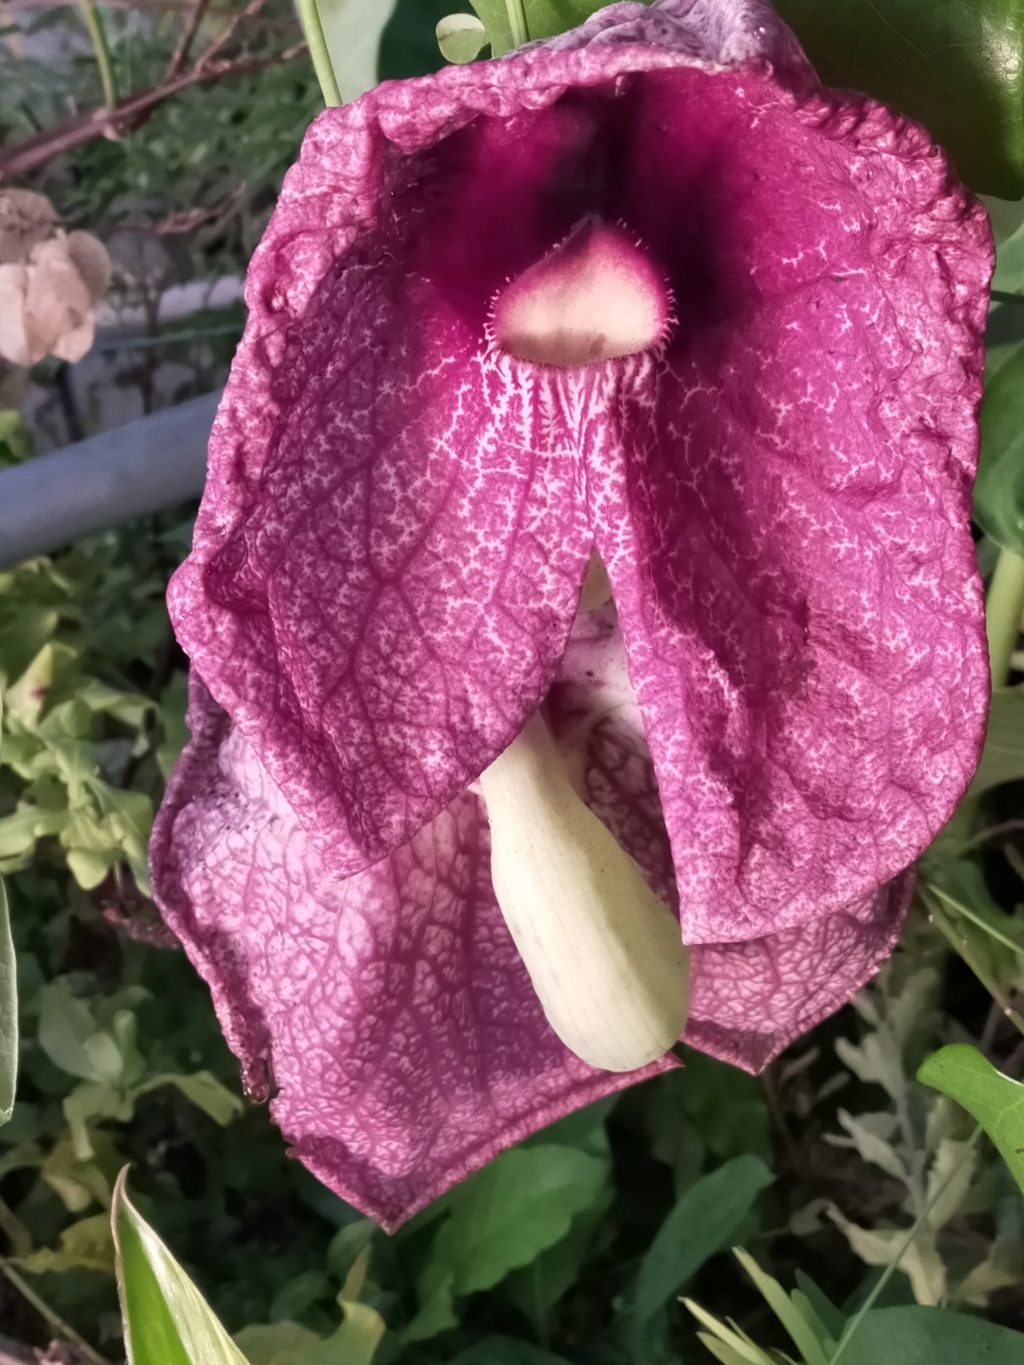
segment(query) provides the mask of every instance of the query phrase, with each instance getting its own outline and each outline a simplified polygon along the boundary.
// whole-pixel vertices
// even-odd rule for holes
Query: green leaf
[[[378,60],[381,36],[395,8],[395,0],[317,0],[316,5],[334,73],[343,101],[348,102],[369,90],[377,83]]]
[[[825,1347],[826,1330],[811,1308],[804,1296],[789,1297],[778,1281],[764,1272],[753,1258],[738,1247],[734,1253],[800,1352],[806,1365],[829,1365]]]
[[[430,1259],[418,1283],[421,1309],[405,1333],[406,1341],[423,1340],[456,1323],[453,1307],[456,1298],[498,1284],[513,1269],[527,1264],[566,1235],[575,1217],[602,1197],[608,1175],[608,1161],[568,1147],[540,1144],[505,1152],[455,1190],[446,1220],[434,1240]]]
[[[776,9],[793,28],[824,83],[859,90],[887,103],[927,127],[935,139],[949,150],[962,178],[974,189],[1014,200],[1024,192],[1024,7],[1016,0],[848,0],[842,4],[828,4],[818,0],[777,0]]]
[[[89,1008],[72,994],[66,979],[60,977],[46,986],[41,994],[39,1044],[57,1067],[69,1074],[100,1083],[116,1084],[122,1076],[123,1060],[117,1044],[110,1034],[98,1029]]]
[[[889,1362],[900,1365],[970,1365],[974,1361],[988,1365],[1020,1365],[1024,1357],[1024,1335],[979,1319],[938,1307],[909,1306],[871,1310],[861,1321],[841,1356],[842,1365],[882,1365]]]
[[[610,1188],[597,1203],[576,1217],[565,1237],[542,1253],[528,1265],[509,1274],[504,1290],[527,1318],[539,1336],[543,1336],[549,1318],[555,1306],[574,1284],[598,1237],[614,1198]]]
[[[271,1324],[256,1324],[248,1326],[236,1334],[234,1340],[251,1365],[309,1365],[312,1354],[322,1343],[322,1339],[308,1329],[294,1322],[282,1322]]]
[[[1003,1157],[1019,1187],[1024,1191],[1024,1086],[999,1073],[977,1049],[965,1044],[954,1044],[942,1048],[923,1062],[917,1073],[918,1080],[953,1098],[976,1119]]]
[[[991,698],[985,746],[980,764],[968,793],[969,797],[976,796],[999,784],[1024,778],[1024,687],[995,689]]]
[[[523,0],[528,39],[533,40],[555,36],[573,29],[603,7],[605,0]],[[485,26],[494,57],[509,52],[514,45],[506,0],[471,0],[474,9]]]
[[[988,205],[993,224],[997,229],[997,243],[996,268],[992,283],[992,289],[1005,293],[1019,293],[1024,287],[1024,224],[1019,220],[1020,204],[1007,205],[1005,209],[1016,210],[1018,220],[1016,227],[1000,241],[998,235],[996,206],[1001,201],[989,201]]]
[[[129,1365],[248,1365],[242,1353],[238,1350],[194,1284],[152,1228],[129,1202],[125,1189],[127,1167],[118,1178],[112,1209],[112,1222],[117,1254],[118,1279]]]
[[[454,64],[465,64],[473,61],[487,44],[487,31],[479,19],[471,15],[456,13],[444,17],[436,26],[436,35],[439,49],[447,61]]]
[[[633,1353],[640,1361],[650,1357],[652,1329],[658,1314],[710,1257],[728,1247],[753,1207],[759,1192],[772,1182],[772,1174],[759,1158],[748,1155],[737,1157],[702,1178],[682,1195],[654,1238],[638,1272],[629,1325]]]
[[[19,1259],[18,1266],[34,1275],[49,1272],[61,1273],[73,1269],[83,1269],[109,1274],[114,1272],[114,1250],[109,1215],[102,1213],[79,1220],[63,1230],[60,1235],[58,1249],[42,1248]]]
[[[11,1118],[15,1097],[18,1056],[18,1007],[16,961],[11,931],[6,892],[3,882],[0,877],[0,1126]],[[0,695],[0,754],[2,750],[3,701]]]
[[[974,489],[974,516],[984,530],[1000,545],[1024,554],[1024,341],[1020,341],[1009,353],[996,373],[987,380],[981,413],[982,445],[978,475]]]

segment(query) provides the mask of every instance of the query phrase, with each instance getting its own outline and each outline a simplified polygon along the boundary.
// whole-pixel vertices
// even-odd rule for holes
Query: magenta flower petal
[[[648,78],[635,117],[634,227],[648,243],[689,213],[691,244],[662,246],[661,260],[677,259],[678,333],[665,363],[621,398],[619,442],[596,416],[587,476],[600,550],[610,574],[673,846],[686,942],[741,941],[823,916],[893,877],[926,846],[955,808],[977,764],[987,707],[988,674],[970,510],[989,261],[989,229],[977,205],[955,184],[923,133],[881,108],[810,98],[796,106],[767,80],[720,78],[698,97],[676,72]],[[713,252],[709,274],[698,269],[697,250]],[[729,146],[709,167],[708,148]]]
[[[247,737],[334,870],[342,875],[367,865],[408,838],[502,751],[540,700],[558,664],[593,534],[578,460],[579,434],[575,400],[482,346],[491,299],[506,281],[529,267],[595,209],[630,219],[639,206],[601,189],[627,149],[614,130],[640,106],[614,93],[629,75],[678,66],[685,86],[704,92],[714,84],[700,69],[778,61],[779,70],[805,83],[809,76],[788,33],[764,5],[663,4],[655,11],[632,5],[613,7],[565,38],[501,62],[452,68],[420,81],[383,85],[353,105],[325,113],[311,129],[249,274],[249,320],[212,437],[207,487],[190,558],[175,577],[169,600],[178,635],[213,694]],[[680,229],[686,242],[712,231],[703,199]]]
[[[489,886],[488,827],[478,796],[465,792],[405,847],[364,873],[335,882],[248,744],[194,675],[188,721],[194,735],[172,779],[157,822],[152,853],[166,919],[210,985],[219,1019],[255,1098],[274,1093],[271,1110],[297,1156],[340,1195],[392,1228],[504,1147],[570,1111],[671,1066],[671,1058],[624,1076],[595,1070],[573,1056],[548,1027]]]
[[[624,1082],[575,1061],[549,1031],[493,899],[484,811],[472,784],[542,704],[591,805],[678,913],[693,962],[691,1041],[752,1069],[855,992],[890,948],[910,893],[905,868],[947,819],[966,787],[981,745],[988,683],[981,600],[968,521],[991,244],[985,219],[920,130],[865,99],[821,90],[789,33],[760,0],[664,0],[613,6],[573,33],[504,58],[384,87],[313,125],[249,275],[250,319],[212,439],[209,479],[190,558],[171,586],[172,617],[194,665],[196,731],[155,827],[153,883],[169,920],[205,976],[252,1089],[269,1066],[276,1115],[303,1160],[338,1190],[391,1225],[528,1129]],[[618,611],[571,625],[593,546],[607,565]],[[608,330],[600,324],[604,285],[620,310]]]

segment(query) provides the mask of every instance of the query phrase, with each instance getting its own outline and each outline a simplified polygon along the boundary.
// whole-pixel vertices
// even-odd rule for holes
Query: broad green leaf
[[[919,1080],[953,1098],[976,1119],[1003,1157],[1019,1187],[1024,1191],[1024,1085],[1005,1076],[995,1069],[977,1049],[965,1044],[953,1044],[942,1048],[923,1063],[917,1074]]]
[[[982,441],[981,457],[974,493],[975,518],[984,530],[999,544],[1024,554],[1024,340],[1013,348],[994,375],[987,381],[981,415]]]
[[[841,1355],[841,1365],[910,1365],[1020,1365],[1024,1358],[1024,1335],[968,1315],[937,1307],[910,1306],[876,1309],[869,1311],[858,1325]]]
[[[981,761],[967,796],[976,796],[999,784],[1024,778],[1024,687],[998,688],[991,697],[986,740]]]
[[[378,80],[378,60],[381,37],[394,9],[395,0],[316,0],[316,5],[335,76],[343,101],[347,103],[372,88]]]
[[[160,1238],[129,1202],[125,1189],[127,1167],[115,1186],[112,1217],[128,1365],[247,1365],[245,1358],[234,1344],[191,1279],[180,1266]]]
[[[5,887],[0,877],[0,1126],[10,1119],[14,1104],[18,1061],[18,1007],[16,961],[11,931]],[[0,695],[0,753],[2,753],[3,735],[3,701]]]
[[[1013,200],[1024,192],[1024,7],[1019,0],[847,0],[843,3],[824,3],[820,0],[777,0],[776,9],[795,31],[824,83],[863,91],[925,125],[937,141],[948,148],[962,178],[974,189]]]
[[[615,1197],[609,1188],[597,1203],[577,1216],[565,1237],[542,1253],[528,1265],[511,1273],[505,1284],[505,1291],[531,1323],[538,1335],[542,1336],[554,1307],[578,1279],[582,1267],[592,1249]]]
[[[651,1335],[656,1316],[711,1256],[730,1246],[761,1191],[772,1182],[772,1174],[757,1156],[738,1156],[702,1178],[682,1195],[658,1232],[644,1258],[637,1277],[629,1325],[633,1353],[639,1360],[649,1357]]]
[[[454,64],[466,64],[476,59],[488,41],[486,29],[479,19],[471,15],[456,13],[444,17],[436,26],[436,35],[439,49],[447,61]]]
[[[498,1284],[511,1270],[527,1264],[566,1235],[575,1217],[602,1197],[608,1175],[608,1162],[578,1150],[546,1143],[505,1152],[455,1190],[446,1218],[435,1238],[429,1260],[417,1284],[422,1307],[405,1334],[407,1341],[422,1340],[456,1323],[453,1307],[456,1298]]]

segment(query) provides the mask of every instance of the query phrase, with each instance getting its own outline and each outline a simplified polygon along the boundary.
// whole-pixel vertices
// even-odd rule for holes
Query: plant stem
[[[1005,686],[1009,676],[1011,661],[1024,612],[1024,558],[1004,546],[1000,552],[989,588],[986,609],[986,621],[993,690]]]
[[[529,34],[523,0],[506,0],[506,6],[512,38],[512,45],[513,49],[520,47],[529,40]]]
[[[991,937],[1011,950],[1019,956],[1024,955],[1024,946],[1020,941],[1013,939],[986,921],[976,912],[935,885],[931,888],[934,894],[944,901],[955,913],[961,914],[981,929]]]
[[[963,1154],[936,1190],[909,1230],[894,1259],[888,1264],[864,1303],[847,1325],[828,1365],[837,1364],[861,1322],[877,1300],[891,1277],[910,1248],[931,1212],[968,1158],[981,1135],[982,1127],[977,1125],[965,1147]]]
[[[6,1260],[0,1259],[0,1271],[46,1321],[53,1332],[71,1342],[91,1365],[110,1365],[108,1359],[100,1354],[69,1324],[60,1317],[26,1282],[22,1277]]]
[[[80,8],[89,36],[100,77],[106,107],[113,112],[118,102],[118,92],[102,20],[93,0],[79,0]]]
[[[929,918],[939,929],[955,951],[965,962],[1020,1033],[1024,1036],[1024,1018],[1014,1009],[1011,1001],[999,985],[979,962],[976,956],[968,946],[965,938],[950,921],[945,911],[935,899],[922,890],[922,900],[928,910]]]
[[[326,107],[337,107],[343,103],[326,42],[315,0],[297,0],[297,4],[300,20],[323,96]]]

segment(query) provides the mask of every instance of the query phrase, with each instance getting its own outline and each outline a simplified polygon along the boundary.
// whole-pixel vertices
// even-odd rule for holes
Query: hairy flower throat
[[[520,359],[555,366],[576,366],[638,353],[658,344],[664,337],[671,318],[671,296],[665,284],[640,247],[621,229],[588,217],[555,249],[512,281],[497,298],[493,316],[494,335],[499,347]]]
[[[480,777],[491,827],[491,872],[496,897],[551,1027],[574,1053],[592,1065],[615,1072],[636,1069],[665,1054],[682,1033],[688,1010],[689,956],[673,914],[649,889],[638,866],[576,793],[544,721],[536,714],[512,744]]]

